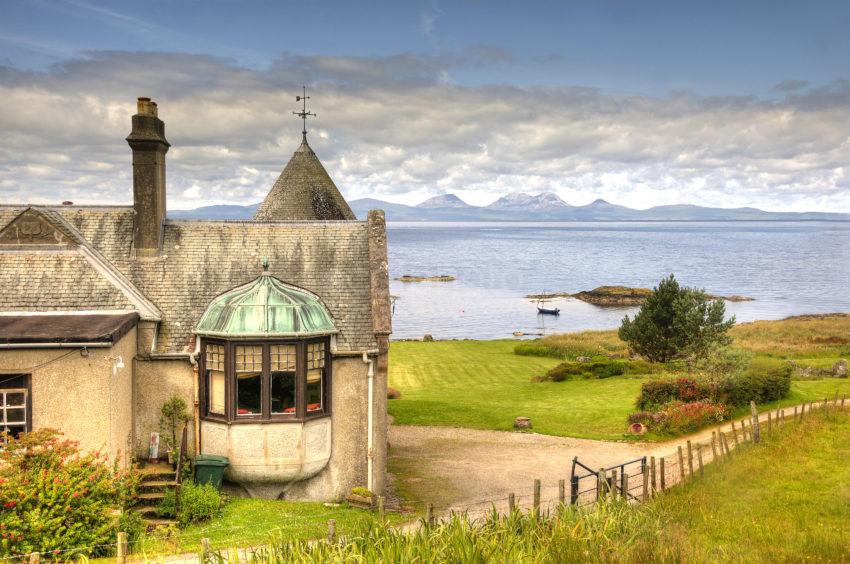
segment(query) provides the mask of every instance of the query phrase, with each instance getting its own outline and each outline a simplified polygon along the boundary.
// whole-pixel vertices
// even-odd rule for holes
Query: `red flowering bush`
[[[81,453],[76,442],[61,439],[57,430],[42,429],[23,434],[17,439],[7,437],[8,443],[0,453],[0,555],[5,556],[35,552],[52,552],[65,558],[76,554],[101,555],[110,552],[106,547],[95,546],[116,542],[118,516],[134,497],[138,478],[136,472],[120,470],[116,464],[109,464],[104,456],[98,453]]]
[[[713,403],[709,401],[701,400],[687,403],[674,402],[670,404],[662,411],[663,415],[659,420],[661,430],[672,433],[680,434],[693,432],[705,426],[719,423],[729,418],[729,410],[725,405]]]

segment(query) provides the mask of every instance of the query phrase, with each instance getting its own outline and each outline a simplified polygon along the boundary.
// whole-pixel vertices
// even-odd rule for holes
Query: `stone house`
[[[146,458],[151,433],[158,431],[160,406],[175,393],[184,398],[192,411],[188,444],[191,451],[228,456],[231,463],[226,475],[253,495],[297,499],[341,499],[355,485],[383,492],[387,452],[386,386],[390,309],[384,212],[372,211],[359,222],[307,142],[306,135],[251,221],[175,221],[166,218],[165,163],[169,145],[155,102],[140,97],[128,141],[132,152],[133,206],[48,206],[0,204],[0,426],[12,434],[41,427],[56,428],[88,449],[100,449],[126,464],[130,457]]]

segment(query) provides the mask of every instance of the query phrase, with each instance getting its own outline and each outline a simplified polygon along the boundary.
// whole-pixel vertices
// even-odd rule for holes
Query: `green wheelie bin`
[[[195,470],[195,482],[198,484],[212,484],[215,488],[220,489],[225,469],[229,464],[229,460],[227,457],[207,454],[201,454],[195,458],[194,464]]]

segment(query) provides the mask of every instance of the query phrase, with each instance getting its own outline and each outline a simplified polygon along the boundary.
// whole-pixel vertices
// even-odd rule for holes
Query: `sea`
[[[575,293],[608,284],[650,288],[672,273],[682,285],[705,289],[710,294],[747,296],[754,301],[726,303],[727,315],[734,315],[738,322],[802,315],[850,311],[850,222],[621,222],[509,223],[389,222],[388,246],[393,306],[393,339],[417,339],[429,334],[436,339],[490,339],[513,338],[518,331],[526,338],[543,334],[618,327],[622,317],[636,313],[637,307],[598,307],[573,298],[555,299],[545,306],[561,309],[558,317],[537,314],[536,303],[525,295],[558,292]],[[406,274],[423,276],[446,275],[456,276],[456,281],[403,283],[394,279]]]

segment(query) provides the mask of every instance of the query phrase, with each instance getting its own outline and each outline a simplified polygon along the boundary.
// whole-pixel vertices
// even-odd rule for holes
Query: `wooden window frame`
[[[205,420],[231,424],[256,423],[300,422],[331,416],[332,361],[329,336],[320,338],[260,340],[234,340],[202,338],[200,352],[198,359],[200,418]],[[261,414],[236,415],[236,346],[262,346]],[[295,414],[271,413],[271,370],[270,349],[271,345],[294,345],[296,349],[295,394],[295,408]],[[206,367],[206,348],[208,344],[224,346],[225,362],[225,415],[209,413]],[[306,350],[308,343],[324,342],[325,364],[322,376],[322,409],[308,412],[306,407],[307,385],[306,376],[307,368]]]
[[[22,374],[4,374],[0,375],[0,390],[4,391],[13,390],[24,390],[26,395],[25,405],[25,427],[24,432],[28,433],[33,430],[32,421],[32,374],[20,373]],[[5,381],[9,381],[15,378],[23,378],[23,387],[17,386],[6,386]],[[4,430],[0,425],[0,435]],[[0,442],[0,447],[2,447],[2,442]]]

